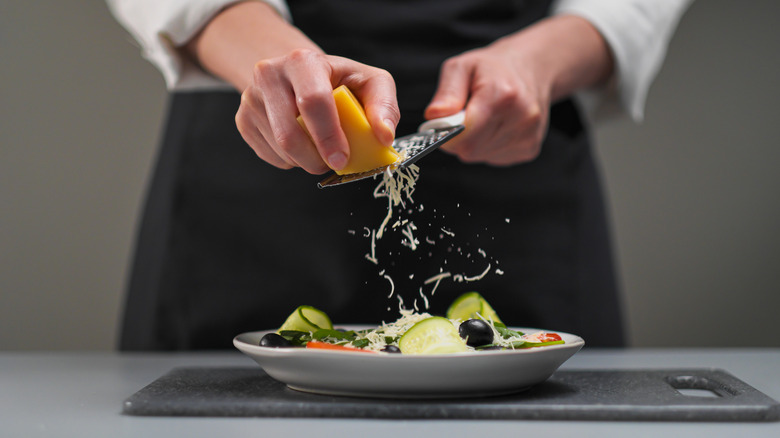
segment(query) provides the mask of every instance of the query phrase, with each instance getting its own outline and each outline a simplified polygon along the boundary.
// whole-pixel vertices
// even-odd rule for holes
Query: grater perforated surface
[[[399,168],[404,168],[414,163],[446,142],[463,131],[464,125],[458,125],[450,127],[430,130],[397,138],[393,144],[393,148],[404,158],[400,162],[359,173],[340,175],[333,173],[318,183],[319,188],[329,187],[371,178],[388,170],[392,172]]]

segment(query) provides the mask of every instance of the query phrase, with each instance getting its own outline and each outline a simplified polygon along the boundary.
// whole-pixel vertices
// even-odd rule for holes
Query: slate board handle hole
[[[677,376],[669,376],[665,378],[666,382],[680,394],[687,397],[708,398],[715,398],[728,397],[737,395],[736,391],[713,379],[700,376],[683,375]]]

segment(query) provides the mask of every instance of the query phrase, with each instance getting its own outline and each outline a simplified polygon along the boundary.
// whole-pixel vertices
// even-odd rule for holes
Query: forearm
[[[284,55],[298,48],[320,50],[317,45],[296,28],[290,24],[266,3],[249,1],[236,3],[226,8],[214,17],[183,49],[191,57],[206,70],[232,84],[237,90],[242,91],[252,82],[253,68],[258,61]]]
[[[550,85],[550,97],[553,102],[566,97],[578,90],[603,83],[609,79],[613,72],[614,65],[610,49],[601,34],[585,19],[569,15],[559,15],[541,21],[517,33],[501,39],[494,44],[501,47],[517,60],[520,68],[527,68],[536,71],[535,76]]]

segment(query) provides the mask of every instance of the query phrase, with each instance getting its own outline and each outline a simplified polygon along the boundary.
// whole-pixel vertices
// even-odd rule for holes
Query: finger
[[[251,129],[241,133],[246,142],[251,144],[253,150],[259,158],[280,169],[290,169],[297,166],[288,162],[283,159],[272,149],[259,130],[255,129]]]
[[[305,53],[291,61],[295,63],[289,72],[289,77],[295,96],[295,103],[315,146],[321,161],[327,163],[329,167],[335,170],[342,170],[346,165],[349,158],[349,144],[341,127],[337,110],[333,95],[333,86],[331,80],[331,68],[321,55],[313,53]]]
[[[483,102],[470,100],[465,110],[465,122],[466,129],[459,135],[449,142],[445,143],[441,148],[446,151],[458,155],[463,161],[472,162],[478,161],[480,150],[484,150],[489,144],[490,138],[494,135],[498,128],[500,121],[495,117],[491,117],[490,108],[481,103]]]
[[[263,87],[264,102],[274,102],[273,106],[265,105],[265,112],[268,123],[268,128],[262,130],[264,136],[275,152],[286,161],[295,163],[309,173],[318,174],[325,172],[328,168],[322,159],[311,139],[305,133],[297,121],[298,110],[294,93],[290,85],[283,87],[278,86],[272,87]]]
[[[444,63],[441,70],[437,89],[431,102],[425,110],[425,115],[426,119],[436,118],[451,115],[464,108],[469,95],[469,91],[473,69],[472,64],[460,58],[451,58]]]
[[[546,128],[545,115],[541,111],[540,105],[536,99],[531,99],[526,91],[522,91],[513,98],[505,98],[505,93],[498,93],[498,99],[495,94],[490,96],[493,117],[487,122],[484,131],[485,137],[475,140],[487,146],[482,154],[485,162],[496,165],[515,164],[534,160],[539,155]],[[487,100],[480,97],[476,101],[483,102]],[[517,89],[524,89],[520,85]]]
[[[531,98],[534,94],[521,82],[512,79],[512,73],[495,67],[487,71],[483,68],[475,71],[471,88],[472,93],[466,107],[470,128],[450,150],[458,154],[462,159],[470,161],[486,160],[507,144],[517,144],[518,140],[527,137],[529,132],[539,125],[541,113],[535,99]],[[521,149],[518,153],[526,152]]]
[[[487,158],[486,162],[495,165],[507,165],[523,163],[535,160],[541,152],[542,146],[546,131],[546,123],[540,123],[538,124],[525,126],[525,129],[519,128],[513,131],[508,131],[501,137],[496,139],[494,143],[504,145],[504,147],[496,150]]]
[[[377,139],[384,145],[391,145],[395,137],[395,130],[400,120],[400,112],[397,100],[395,83],[392,77],[387,71],[370,67],[366,75],[351,75],[344,78],[344,85],[350,88],[364,107],[370,125]]]
[[[278,168],[287,169],[298,166],[293,162],[287,161],[276,153],[263,135],[262,131],[270,132],[270,128],[264,116],[265,112],[261,102],[253,101],[250,96],[251,91],[245,91],[242,95],[241,103],[235,117],[235,121],[239,132],[244,140],[253,150],[259,158]],[[259,117],[261,113],[264,117]]]
[[[515,138],[513,141],[506,143],[506,147],[494,151],[488,156],[483,161],[487,164],[495,166],[507,166],[519,164],[535,160],[541,152],[541,143],[536,136],[530,135],[522,138]]]
[[[267,113],[270,125],[270,135],[264,133],[265,137],[273,139],[268,142],[275,152],[289,162],[293,162],[308,173],[319,174],[326,172],[329,168],[322,159],[313,142],[305,133],[297,121],[295,111],[283,111],[276,109]]]
[[[287,57],[261,61],[256,64],[254,69],[253,88],[257,96],[257,101],[264,103],[265,113],[259,117],[267,119],[268,127],[260,126],[263,136],[274,151],[287,162],[294,163],[310,173],[321,173],[328,169],[319,156],[311,140],[302,129],[296,120],[298,112],[292,85],[289,77],[290,63]]]
[[[260,126],[261,124],[258,118],[244,112],[240,109],[236,116],[236,124],[241,135],[244,140],[253,150],[259,158],[278,168],[287,169],[298,167],[295,163],[288,162],[277,154],[269,144],[263,135]]]
[[[451,146],[448,144],[441,147],[447,151],[456,155],[461,161],[471,163],[479,162],[494,165],[508,165],[531,161],[537,157],[541,150],[541,142],[544,136],[544,123],[525,123],[529,120],[522,118],[519,111],[505,113],[501,116],[483,118],[477,117],[468,123],[471,129],[455,139],[460,142]],[[473,110],[479,105],[470,103],[468,108],[477,114],[486,114],[485,109]]]

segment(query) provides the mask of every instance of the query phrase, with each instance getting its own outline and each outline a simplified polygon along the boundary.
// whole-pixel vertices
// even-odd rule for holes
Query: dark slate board
[[[727,372],[715,369],[619,370],[560,370],[545,382],[524,392],[505,396],[479,398],[415,400],[378,399],[309,394],[292,390],[269,376],[259,368],[213,368],[176,368],[139,391],[124,402],[123,413],[128,415],[159,416],[358,418],[397,419],[476,419],[638,421],[776,421],[780,419],[780,404]],[[711,397],[685,395],[676,389],[706,390]]]

